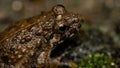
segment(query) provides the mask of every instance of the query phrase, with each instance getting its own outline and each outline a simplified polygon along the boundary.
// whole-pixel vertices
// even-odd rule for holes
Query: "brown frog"
[[[50,58],[51,52],[54,48],[62,43],[64,43],[64,41],[68,39],[72,39],[74,36],[78,34],[81,26],[81,21],[82,23],[83,18],[81,15],[72,13],[67,11],[64,6],[60,5],[57,5],[53,7],[51,11],[46,12],[42,12],[40,15],[32,17],[32,18],[25,19],[17,22],[18,23],[13,24],[2,33],[1,32],[0,39],[0,68],[56,68],[64,65],[64,64],[55,58]]]

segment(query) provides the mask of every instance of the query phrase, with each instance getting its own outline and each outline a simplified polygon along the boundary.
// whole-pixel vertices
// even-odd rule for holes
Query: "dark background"
[[[0,27],[3,28],[3,24],[4,25],[7,23],[9,23],[17,21],[21,19],[27,18],[33,16],[37,15],[41,13],[41,11],[47,11],[51,9],[51,7],[57,4],[63,4],[68,10],[73,12],[82,14],[83,15],[89,19],[89,20],[92,21],[93,26],[94,24],[98,26],[99,25],[106,24],[108,24],[103,26],[111,26],[111,24],[118,22],[119,22],[120,18],[120,0],[0,0]],[[2,30],[4,29],[0,29]]]

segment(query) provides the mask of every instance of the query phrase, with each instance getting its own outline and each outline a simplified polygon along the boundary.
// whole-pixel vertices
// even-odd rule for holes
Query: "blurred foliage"
[[[79,65],[79,68],[113,68],[115,65],[114,61],[113,63],[112,61],[109,57],[103,54],[95,53],[97,54],[90,55],[84,60],[81,61]]]

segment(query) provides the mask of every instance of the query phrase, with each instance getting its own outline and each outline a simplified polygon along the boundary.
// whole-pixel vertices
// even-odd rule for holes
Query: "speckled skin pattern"
[[[60,5],[57,5],[53,7],[51,11],[46,12],[42,12],[41,15],[40,15],[30,18],[19,21],[17,23],[13,24],[2,33],[1,32],[0,39],[0,68],[56,68],[60,65],[62,65],[60,61],[59,63],[59,60],[51,59],[50,56],[51,52],[57,45],[62,43],[67,39],[71,39],[79,32],[81,25],[82,18],[81,15],[72,13],[67,11],[64,6]]]

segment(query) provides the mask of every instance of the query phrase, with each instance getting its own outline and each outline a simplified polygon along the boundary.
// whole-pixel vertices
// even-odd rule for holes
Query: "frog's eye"
[[[59,30],[63,31],[66,30],[67,26],[63,24],[60,24],[59,26]]]
[[[53,7],[53,10],[56,14],[60,15],[65,13],[65,7],[64,6],[59,4],[60,5],[55,5],[57,6]]]

